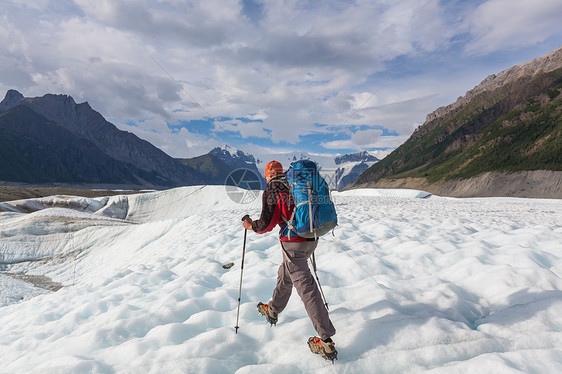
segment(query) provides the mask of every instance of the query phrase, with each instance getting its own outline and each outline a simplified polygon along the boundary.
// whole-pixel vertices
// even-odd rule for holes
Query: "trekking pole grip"
[[[244,217],[242,217],[241,221],[245,221],[248,217],[248,220],[250,218],[248,214],[244,215]]]

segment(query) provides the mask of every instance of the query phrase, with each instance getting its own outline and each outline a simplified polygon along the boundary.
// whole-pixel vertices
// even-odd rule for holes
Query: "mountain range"
[[[263,170],[268,161],[278,158],[287,168],[292,161],[303,158],[312,159],[319,162],[321,168],[334,175],[332,188],[340,188],[351,182],[377,159],[367,153],[338,156],[316,156],[303,152],[262,155],[257,159],[249,153],[227,146],[213,149],[207,154],[192,158],[174,159],[153,145],[131,133],[121,130],[106,120],[86,102],[77,104],[71,96],[47,94],[41,97],[27,98],[17,91],[9,90],[0,105],[0,181],[40,185],[57,184],[137,188],[166,188],[178,186],[205,184],[232,184],[259,189],[264,187]]]
[[[266,164],[274,159],[281,162],[285,170],[289,167],[292,162],[303,159],[315,161],[332,189],[341,189],[354,182],[361,173],[379,160],[367,151],[334,156],[313,154],[303,151],[280,153],[261,153],[257,156],[227,145],[222,147],[216,147],[207,154],[193,158],[179,160],[183,163],[207,175],[209,184],[223,184],[230,173],[238,169],[248,170],[252,172],[251,177],[255,177],[258,181],[259,188],[264,188],[266,183],[263,177]]]
[[[192,158],[179,159],[182,164],[193,168],[202,173],[206,176],[206,184],[212,184],[216,185],[225,184],[234,185],[248,189],[261,189],[265,187],[266,183],[262,173],[258,170],[254,156],[226,145],[224,148],[217,147],[213,149],[207,154]]]
[[[415,188],[450,196],[491,196],[562,197],[562,47],[548,54],[490,76],[451,105],[439,108],[427,116],[425,123],[416,129],[409,139],[381,161],[368,168],[357,180],[353,187],[388,187]]]
[[[204,183],[204,175],[192,168],[184,165],[148,142],[129,132],[122,131],[104,119],[102,115],[91,108],[87,102],[78,104],[70,96],[46,94],[42,97],[26,98],[20,93],[14,90],[9,90],[0,105],[0,137],[2,144],[0,151],[0,180],[6,181],[32,183],[104,184],[125,185],[149,187],[171,187]]]
[[[380,160],[366,151],[350,154],[343,155],[335,158],[335,162],[338,167],[336,171],[337,179],[337,189],[342,189],[356,181],[361,174],[374,164]]]
[[[15,90],[9,90],[0,104],[0,181],[33,184],[107,185],[136,188],[160,188],[204,184],[234,184],[254,188],[264,188],[263,171],[270,159],[280,161],[286,169],[296,159],[310,159],[316,162],[333,189],[365,187],[413,188],[448,196],[491,196],[562,197],[562,47],[551,53],[490,76],[451,105],[439,108],[428,115],[424,124],[417,128],[408,140],[381,161],[367,151],[335,156],[298,152],[259,154],[254,155],[227,146],[213,149],[207,154],[187,159],[176,159],[144,140],[129,132],[119,130],[86,102],[77,104],[71,96],[47,94],[41,97],[27,98]]]

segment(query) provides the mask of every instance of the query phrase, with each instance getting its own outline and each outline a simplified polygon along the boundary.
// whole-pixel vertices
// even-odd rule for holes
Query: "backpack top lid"
[[[310,160],[305,159],[293,162],[290,166],[286,174],[287,181],[291,184],[301,182],[306,182],[306,181],[314,183],[314,179],[318,179],[319,175],[318,172],[318,168],[316,163]]]

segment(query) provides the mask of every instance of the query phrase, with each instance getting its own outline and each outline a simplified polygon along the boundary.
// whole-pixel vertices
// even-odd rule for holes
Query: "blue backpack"
[[[308,160],[300,160],[292,163],[286,173],[286,179],[290,187],[292,198],[294,199],[295,207],[290,220],[284,219],[287,224],[290,231],[302,237],[315,239],[334,229],[337,224],[337,216],[334,205],[330,198],[329,189],[327,184],[323,177],[319,174],[317,166],[315,162]]]

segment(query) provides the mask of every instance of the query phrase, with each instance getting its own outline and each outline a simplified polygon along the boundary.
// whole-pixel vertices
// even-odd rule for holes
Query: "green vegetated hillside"
[[[217,185],[224,184],[227,177],[232,171],[232,168],[215,156],[210,154],[206,154],[200,156],[188,159],[178,159],[182,164],[190,167],[198,171],[205,176],[208,183]]]
[[[474,97],[464,105],[442,116],[432,119],[416,130],[406,142],[383,160],[375,164],[360,176],[356,184],[374,183],[384,178],[396,179],[409,177],[424,178],[430,183],[449,180],[470,178],[486,172],[513,172],[533,170],[562,170],[562,67],[547,73],[537,74],[532,77],[524,76],[493,90],[485,90]]]

